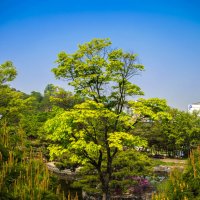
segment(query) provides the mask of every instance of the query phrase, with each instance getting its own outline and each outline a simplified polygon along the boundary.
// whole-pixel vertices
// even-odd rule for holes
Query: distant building
[[[195,111],[198,112],[199,111],[200,113],[200,102],[196,102],[198,103],[189,104],[188,107],[188,112],[191,113]]]
[[[131,108],[127,105],[124,105],[123,109],[123,113],[124,112],[127,114],[131,114],[129,115],[133,114],[133,112]]]

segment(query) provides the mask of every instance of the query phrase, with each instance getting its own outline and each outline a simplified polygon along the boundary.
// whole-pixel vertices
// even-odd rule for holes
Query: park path
[[[165,159],[159,159],[162,161],[168,163],[173,163],[182,165],[186,165],[187,164],[187,160],[179,159],[163,158]]]

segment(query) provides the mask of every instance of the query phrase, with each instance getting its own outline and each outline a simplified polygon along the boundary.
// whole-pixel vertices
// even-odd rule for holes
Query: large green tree
[[[111,49],[111,43],[109,39],[94,39],[91,41],[79,46],[78,50],[73,54],[68,54],[62,51],[58,56],[58,66],[52,70],[57,78],[68,80],[69,84],[74,87],[76,93],[84,97],[86,101],[67,111],[59,111],[57,115],[46,123],[46,129],[49,134],[48,138],[54,142],[49,148],[52,157],[66,154],[71,155],[71,159],[93,168],[97,176],[100,183],[99,189],[103,195],[103,199],[110,199],[111,182],[116,178],[113,175],[113,162],[120,154],[128,149],[133,151],[136,146],[146,146],[146,141],[130,133],[137,119],[132,116],[131,112],[125,112],[128,105],[128,98],[138,95],[144,94],[139,87],[132,83],[134,76],[143,71],[144,67],[137,62],[137,55],[125,52],[121,49]],[[148,117],[156,117],[158,110],[151,108],[159,107],[160,102],[150,104],[149,113]],[[159,110],[159,116],[164,112],[167,106],[165,105]],[[143,113],[142,103],[135,109]],[[132,103],[129,110],[132,106],[137,106]]]

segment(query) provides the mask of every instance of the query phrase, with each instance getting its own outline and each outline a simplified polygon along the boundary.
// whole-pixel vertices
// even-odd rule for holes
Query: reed
[[[162,184],[161,183],[162,187],[158,190],[161,190],[157,193],[152,195],[152,200],[166,200],[177,199],[184,200],[195,199],[199,199],[200,197],[200,192],[199,188],[200,180],[200,146],[195,149],[191,150],[190,153],[188,160],[188,165],[184,173],[177,169],[174,170],[170,173],[169,180]]]
[[[1,143],[8,153],[8,155],[5,159],[3,156],[3,151],[0,150],[0,196],[4,194],[6,200],[8,195],[9,195],[11,199],[30,200],[37,200],[46,199],[45,195],[50,195],[51,199],[66,200],[65,194],[62,190],[60,185],[58,185],[57,189],[52,186],[51,181],[51,175],[47,167],[43,161],[43,155],[37,148],[35,152],[31,146],[29,149],[25,145],[27,141],[26,134],[20,124],[16,127],[14,135],[17,139],[13,138],[13,133],[11,133],[10,128],[6,120],[2,120],[0,126],[0,139]],[[20,152],[20,159],[18,154],[16,154]],[[78,197],[75,197],[75,200],[78,200]],[[69,198],[73,199],[72,197]]]

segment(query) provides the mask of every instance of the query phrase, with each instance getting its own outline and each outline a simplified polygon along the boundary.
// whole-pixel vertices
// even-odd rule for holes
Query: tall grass
[[[195,148],[197,149],[191,150],[188,160],[188,164],[184,172],[180,171],[180,169],[176,168],[171,172],[168,180],[162,184],[161,185],[158,189],[158,193],[152,195],[152,200],[191,200],[191,199],[195,200],[200,199],[200,186],[199,188],[200,182],[200,147]]]
[[[6,123],[3,123],[3,125],[0,129],[0,139],[1,143],[0,156],[0,195],[1,199],[33,200],[51,199],[65,200],[66,198],[62,190],[56,187],[54,183],[52,183],[51,179],[51,175],[47,167],[43,161],[43,156],[41,152],[35,152],[30,148],[25,148],[25,140],[24,133],[22,129],[17,129],[14,136],[17,140],[16,145],[12,146],[13,137],[10,133]],[[19,155],[18,153],[19,149],[24,152]],[[5,156],[5,151],[9,155]]]

